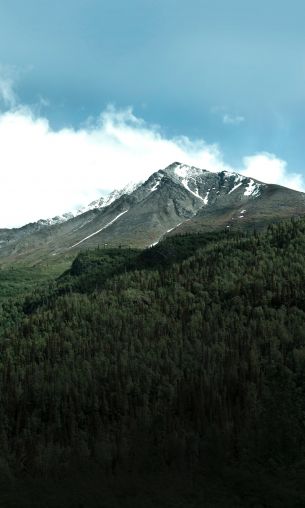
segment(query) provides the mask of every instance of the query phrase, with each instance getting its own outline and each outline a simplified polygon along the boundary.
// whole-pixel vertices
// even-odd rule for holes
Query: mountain
[[[212,172],[176,162],[166,168],[153,173],[146,181],[115,191],[108,196],[92,203],[87,207],[79,210],[73,217],[69,214],[49,220],[41,220],[18,229],[0,229],[0,260],[36,262],[47,257],[61,255],[69,256],[80,250],[100,246],[115,247],[120,246],[142,248],[156,244],[167,235],[213,231],[225,229],[261,229],[272,223],[280,220],[305,214],[305,194],[281,186],[268,184],[229,171]]]

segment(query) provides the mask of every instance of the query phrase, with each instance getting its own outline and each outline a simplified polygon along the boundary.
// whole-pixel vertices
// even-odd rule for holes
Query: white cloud
[[[169,139],[162,135],[157,127],[152,127],[134,116],[131,109],[119,110],[108,108],[95,123],[87,123],[85,127],[78,130],[68,128],[57,131],[52,130],[47,119],[35,117],[30,109],[21,107],[0,115],[0,168],[1,175],[0,198],[0,227],[8,227],[19,226],[28,222],[66,212],[99,197],[103,191],[121,187],[129,182],[145,179],[153,172],[177,160],[216,171],[225,168],[217,146],[207,145],[202,141],[192,141],[185,137]]]
[[[295,173],[291,173],[287,171],[287,165],[286,161],[279,159],[273,154],[266,152],[265,152],[251,156],[244,157],[244,167],[240,172],[246,176],[255,178],[266,183],[271,183],[280,185],[294,189],[304,191],[304,184],[302,175]]]
[[[232,170],[224,161],[221,151],[217,145],[208,145],[202,140],[192,140],[187,137],[171,138],[164,136],[158,127],[149,125],[134,115],[132,109],[118,110],[112,107],[107,108],[96,121],[88,121],[85,126],[79,129],[67,128],[55,131],[51,128],[47,119],[35,115],[30,108],[15,105],[14,109],[0,114],[0,227],[13,227],[66,212],[97,198],[106,190],[123,187],[126,183],[145,179],[154,171],[164,167],[175,161],[180,161],[213,171]],[[256,178],[298,188],[304,188],[300,175],[289,175],[285,163],[273,155],[264,153],[244,158],[244,165],[239,171]]]
[[[244,117],[240,115],[233,115],[225,114],[222,119],[224,124],[227,125],[235,125],[235,126],[239,125],[245,121],[245,117]]]

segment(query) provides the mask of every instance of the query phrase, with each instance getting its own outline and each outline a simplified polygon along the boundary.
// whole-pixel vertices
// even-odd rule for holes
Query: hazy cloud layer
[[[245,118],[243,116],[239,115],[233,115],[225,114],[223,117],[223,123],[226,125],[238,125],[244,122],[245,120]]]
[[[213,171],[228,170],[235,170],[261,180],[280,184],[299,189],[303,189],[302,175],[289,173],[285,161],[280,160],[274,154],[264,153],[244,157],[243,164],[240,168],[231,168],[225,162],[223,154],[217,145],[206,144],[203,140],[193,140],[186,137],[169,138],[164,135],[159,127],[150,125],[133,114],[132,109],[118,110],[113,107],[108,107],[97,120],[88,120],[85,126],[79,129],[67,128],[56,131],[51,128],[47,119],[34,114],[31,108],[23,106],[16,106],[16,98],[8,84],[0,86],[2,99],[11,107],[8,111],[0,113],[0,160],[1,176],[0,199],[0,227],[15,227],[42,218],[50,217],[72,210],[95,199],[107,191],[121,187],[131,181],[144,180],[154,171],[164,167],[175,161],[180,161]]]
[[[12,69],[7,68],[4,66],[0,65],[0,103],[5,107],[12,108],[16,106],[17,102],[17,96],[14,90],[14,82],[13,73]]]

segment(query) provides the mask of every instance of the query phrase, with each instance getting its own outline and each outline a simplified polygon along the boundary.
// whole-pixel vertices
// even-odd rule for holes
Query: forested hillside
[[[0,346],[0,475],[6,497],[3,506],[86,506],[94,507],[119,506],[305,507],[305,220],[295,220],[270,227],[265,234],[220,233],[171,237],[149,250],[101,249],[81,253],[62,277],[21,294],[1,299]],[[61,493],[63,477],[74,486],[74,495]],[[43,502],[31,493],[33,478],[45,497]],[[81,477],[82,470],[88,487],[68,479]]]

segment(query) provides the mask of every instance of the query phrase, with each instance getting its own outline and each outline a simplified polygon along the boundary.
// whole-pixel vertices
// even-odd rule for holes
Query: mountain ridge
[[[165,168],[152,173],[146,181],[127,186],[93,202],[82,212],[73,217],[66,213],[63,221],[42,220],[26,225],[21,228],[0,230],[0,262],[25,260],[31,263],[46,258],[72,254],[79,250],[100,246],[144,248],[154,245],[167,235],[202,232],[224,229],[243,229],[254,228],[261,229],[270,223],[284,219],[305,214],[305,194],[277,185],[264,183],[249,177],[227,171],[212,172],[178,162],[174,162]]]

